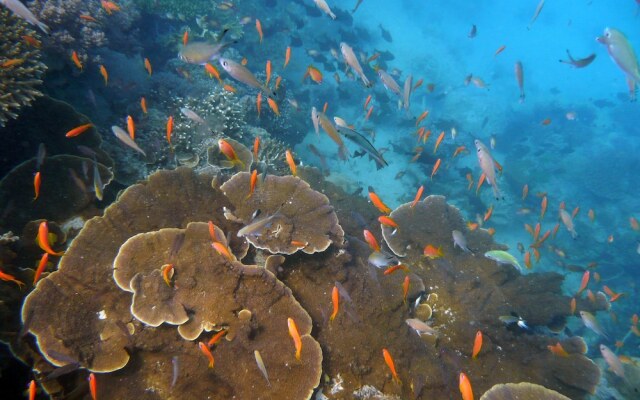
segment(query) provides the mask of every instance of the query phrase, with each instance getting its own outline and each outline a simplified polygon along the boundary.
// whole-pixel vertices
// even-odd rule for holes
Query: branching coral
[[[42,94],[35,88],[42,83],[40,79],[47,67],[40,61],[40,50],[26,43],[22,36],[34,37],[35,33],[24,21],[14,16],[3,6],[0,10],[0,127],[4,126],[8,119],[17,117],[19,108],[30,104],[35,98]]]

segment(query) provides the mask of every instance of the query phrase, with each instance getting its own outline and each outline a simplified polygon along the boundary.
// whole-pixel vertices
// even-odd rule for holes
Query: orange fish
[[[365,101],[363,106],[363,110],[366,110],[372,98],[372,94],[368,95]]]
[[[420,87],[423,83],[423,79],[421,79],[423,78],[419,79],[416,83],[413,88],[413,90],[415,90]]]
[[[383,225],[393,228],[398,229],[398,226],[396,222],[391,218],[385,215],[378,217],[378,221]]]
[[[547,347],[554,355],[562,357],[569,357],[569,355],[559,342],[557,342],[556,345],[548,345]]]
[[[506,45],[503,45],[499,47],[494,54],[494,57],[501,53],[502,52],[506,49]]]
[[[266,86],[268,86],[269,82],[270,82],[272,69],[271,66],[271,61],[269,60],[267,60],[265,67],[266,76],[265,85]]]
[[[280,77],[279,75],[276,79],[274,89],[277,91],[281,83],[282,79],[281,75]]]
[[[581,285],[577,293],[578,295],[583,292],[586,288],[588,284],[590,276],[590,271],[585,271],[582,278],[581,283]]]
[[[90,389],[90,393],[92,398],[92,400],[97,400],[97,381],[96,377],[94,373],[90,373],[89,380]]]
[[[140,105],[142,110],[144,114],[147,114],[147,106],[145,97],[141,97],[140,101]]]
[[[255,189],[255,188],[257,181],[257,170],[253,170],[253,171],[250,178],[250,184],[249,193],[246,198],[247,199],[251,197]]]
[[[486,176],[484,172],[483,172],[480,177],[478,181],[477,187],[476,190],[476,195],[478,194],[481,187],[486,179]]]
[[[473,221],[468,221],[467,224],[468,229],[471,231],[475,231],[479,226],[479,224],[477,223],[471,222]]]
[[[108,73],[104,65],[100,65],[99,68],[100,73],[102,76],[104,80],[105,86],[109,85],[108,84]]]
[[[167,285],[167,286],[171,287],[171,279],[174,273],[174,268],[173,264],[166,264],[161,267],[161,271],[163,279]]]
[[[580,207],[575,207],[571,214],[572,218],[575,218],[579,212],[580,211]]]
[[[368,111],[365,117],[365,121],[368,120],[371,115],[374,108],[375,107],[371,106]]]
[[[215,249],[218,254],[224,257],[228,260],[234,262],[235,258],[227,246],[220,242],[213,242],[211,246]]]
[[[241,61],[241,65],[246,66],[248,62],[247,58],[245,57],[243,57]]]
[[[382,351],[385,362],[389,368],[392,374],[394,380],[397,384],[401,384],[402,383],[397,374],[394,361],[388,350],[385,348],[383,348]]]
[[[38,199],[40,193],[41,179],[41,174],[39,170],[35,175],[33,185],[34,183],[34,193],[35,195],[33,200],[36,201],[34,200]]]
[[[169,116],[169,117],[166,124],[166,138],[169,144],[171,145],[171,139],[173,128],[173,124],[174,124],[173,120],[173,116]]]
[[[419,201],[422,195],[424,190],[424,186],[420,186],[412,203],[411,204],[410,208],[413,208]]]
[[[258,157],[260,145],[261,140],[259,136],[257,136],[254,141],[253,148],[253,154],[254,160],[258,161]]]
[[[288,321],[288,326],[289,334],[293,340],[296,352],[295,353],[296,360],[300,360],[301,358],[302,343],[300,335],[297,326],[295,322],[292,318],[288,318],[287,323]]]
[[[474,181],[471,173],[467,173],[466,176],[466,178],[468,182],[468,189],[466,190],[470,190],[472,188]]]
[[[76,51],[73,51],[71,57],[72,62],[73,62],[78,69],[82,71],[83,70],[83,66]]]
[[[410,279],[408,275],[406,276],[405,277],[403,283],[403,303],[406,304],[407,297],[409,289],[410,283]]]
[[[211,338],[207,344],[208,348],[210,348],[216,344],[227,332],[227,330],[226,329],[222,329],[222,330],[218,332]]]
[[[438,137],[435,144],[433,154],[435,154],[439,146],[443,140],[445,136],[445,132],[443,130]]]
[[[496,231],[495,228],[491,227],[487,229],[487,233],[488,233],[492,236],[494,235]]]
[[[120,7],[115,3],[111,1],[105,0],[101,0],[101,4],[104,10],[110,15],[115,11],[120,11]]]
[[[638,231],[640,230],[640,226],[637,220],[633,216],[629,218],[630,225],[631,227],[634,231]]]
[[[547,118],[542,121],[541,122],[542,125],[546,126],[550,124],[551,123],[551,119],[549,118]]]
[[[258,117],[260,117],[261,111],[262,93],[263,92],[258,92],[257,96],[256,97],[256,105],[257,113]]]
[[[291,56],[291,47],[287,47],[286,51],[285,52],[285,60],[283,65],[283,69],[286,68],[290,60]]]
[[[560,226],[560,223],[557,223],[554,227],[552,231],[552,238],[555,238],[556,235]]]
[[[208,346],[203,342],[199,342],[198,345],[201,351],[207,358],[209,362],[208,364],[208,368],[213,368],[214,366],[214,358]]]
[[[382,213],[386,214],[390,214],[391,213],[391,209],[384,203],[382,201],[377,195],[375,192],[371,191],[369,193],[369,197],[374,206]]]
[[[303,81],[308,76],[310,76],[313,81],[318,84],[321,84],[323,80],[323,75],[321,71],[315,67],[311,65],[309,65],[303,77]]]
[[[571,315],[575,315],[576,308],[577,306],[577,302],[575,297],[574,297],[571,299],[570,306]]]
[[[487,211],[485,213],[483,218],[484,222],[488,221],[490,218],[493,212],[493,205],[491,205]]]
[[[280,116],[280,114],[278,106],[276,102],[276,101],[269,97],[267,97],[267,102],[271,110],[278,116]]]
[[[130,137],[133,141],[135,138],[135,124],[133,119],[129,114],[126,119],[127,125],[127,129]]]
[[[466,151],[467,151],[466,146],[460,146],[455,149],[457,150],[455,150],[452,158],[454,158],[460,154],[461,152]]]
[[[523,186],[522,195],[522,199],[523,201],[527,198],[528,192],[529,191],[528,184],[526,184]]]
[[[288,164],[293,176],[297,176],[297,167],[294,159],[290,150],[286,150],[286,154],[285,152],[286,158],[287,164]]]
[[[227,91],[232,93],[236,93],[238,91],[234,87],[228,84],[225,84],[223,87],[223,89]]]
[[[541,257],[539,250],[537,248],[533,248],[532,250],[536,263],[538,263],[540,259],[540,255]]]
[[[204,67],[205,69],[205,73],[207,73],[210,77],[214,77],[220,82],[222,82],[220,75],[220,74],[217,68],[209,63],[205,63]]]
[[[210,236],[212,240],[212,242],[216,242],[219,241],[216,235],[216,232],[214,223],[212,221],[208,221],[208,228]]]
[[[379,58],[380,54],[381,53],[376,52],[366,60],[366,63],[372,63],[370,62],[374,61]]]
[[[588,213],[588,217],[592,223],[594,222],[595,218],[595,213],[593,209],[589,209]]]
[[[219,139],[218,144],[220,150],[230,162],[234,165],[239,165],[241,169],[244,169],[244,163],[238,157],[234,149],[227,141],[223,139]]]
[[[152,67],[150,62],[148,58],[144,58],[144,66],[146,70],[147,71],[149,76],[153,75],[152,74]]]
[[[182,40],[183,46],[186,46],[188,42],[189,38],[189,33],[186,29],[184,33],[183,32]]]
[[[483,338],[482,331],[478,330],[475,337],[474,342],[473,350],[472,354],[472,358],[476,360],[477,356],[481,350],[482,346]]]
[[[72,129],[65,134],[65,137],[69,138],[70,137],[74,137],[79,135],[85,132],[94,125],[90,123],[87,124],[81,125],[77,127]]]
[[[402,269],[405,271],[409,271],[408,267],[404,266],[406,265],[399,264],[394,266],[389,267],[386,269],[385,270],[383,274],[386,276],[387,275],[389,275],[400,269]]]
[[[323,109],[322,111],[325,115],[328,109],[328,102],[325,102],[323,106]]]
[[[46,267],[48,260],[48,258],[49,254],[45,252],[42,256],[35,273],[34,276],[33,285],[35,286],[39,278]]]
[[[363,231],[363,232],[365,240],[369,246],[372,250],[380,252],[380,247],[375,237],[370,231],[366,230]]]
[[[35,380],[31,380],[29,384],[29,389],[28,387],[29,395],[29,400],[35,400],[37,387],[36,385],[36,381]]]
[[[540,219],[543,219],[547,208],[548,202],[546,194],[542,199],[541,204],[541,210]]]
[[[40,248],[49,254],[55,256],[60,256],[64,254],[64,252],[57,252],[53,251],[50,245],[49,240],[49,233],[48,226],[46,221],[42,221],[39,226],[37,240]]]
[[[437,159],[433,167],[431,175],[431,179],[433,179],[434,174],[435,175],[439,168],[441,164],[441,158]]]
[[[263,33],[261,23],[259,19],[256,19],[255,22],[256,29],[258,33],[259,37],[259,42],[262,43],[263,39]]]
[[[632,324],[633,326],[637,326],[639,321],[639,317],[638,314],[634,314],[632,317]]]
[[[416,120],[415,126],[417,127],[420,123],[423,120],[428,116],[429,112],[429,110],[424,110]]]
[[[526,251],[524,255],[524,262],[527,269],[531,269],[532,268],[531,259],[531,255],[529,251]]]
[[[28,35],[24,35],[20,37],[29,45],[36,48],[40,48],[41,46],[41,42],[33,37]]]
[[[332,292],[333,313],[332,313],[330,317],[330,321],[333,321],[337,315],[337,314],[339,310],[339,292],[337,286],[334,286]]]
[[[98,22],[97,19],[90,15],[86,14],[82,14],[78,16],[80,17],[79,18],[85,21],[97,23]]]
[[[25,285],[24,283],[16,279],[15,277],[0,270],[0,280],[9,282],[13,282],[17,284],[20,288]]]
[[[425,256],[431,259],[435,259],[443,257],[443,255],[442,246],[441,246],[437,248],[434,246],[430,244],[429,244],[424,247],[423,252],[424,256]]]
[[[474,398],[471,384],[468,378],[465,373],[461,372],[459,376],[459,389],[460,391],[462,396],[462,400],[473,400]]]

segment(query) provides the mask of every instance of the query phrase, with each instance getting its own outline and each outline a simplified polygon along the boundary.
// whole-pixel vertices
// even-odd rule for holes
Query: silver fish
[[[600,350],[603,357],[613,372],[618,376],[623,379],[625,379],[625,374],[624,367],[622,363],[616,354],[611,351],[606,345],[602,344],[600,346]]]
[[[640,85],[640,68],[633,48],[623,33],[613,28],[605,28],[603,36],[596,38],[597,41],[605,45],[610,56],[616,65],[623,71],[626,76],[628,84],[630,88],[635,88],[635,85]]]
[[[265,85],[260,83],[257,79],[246,67],[241,64],[226,58],[220,58],[219,62],[223,69],[234,79],[249,86],[260,90],[268,96],[272,98],[276,97],[276,93]]]
[[[539,4],[537,6],[533,16],[527,27],[527,30],[530,30],[532,26],[538,17],[540,13],[541,12],[545,2],[545,0],[540,0]]]
[[[4,5],[7,8],[11,11],[18,17],[23,19],[29,23],[36,26],[46,34],[48,35],[50,31],[49,27],[45,24],[39,21],[33,13],[23,4],[18,0],[0,0],[0,4]]]
[[[181,107],[180,110],[182,114],[193,121],[206,126],[207,124],[205,120],[196,113],[193,111],[185,107]]]
[[[98,167],[98,163],[94,158],[93,165],[93,181],[95,194],[97,199],[101,201],[102,199],[103,201],[103,183],[101,179]]]
[[[238,237],[243,237],[250,236],[257,237],[262,235],[262,231],[269,228],[272,224],[283,216],[278,211],[272,215],[251,222],[238,231],[237,234]]]
[[[314,0],[314,2],[318,8],[324,12],[328,15],[334,20],[336,19],[336,16],[332,11],[328,5],[325,0]]]
[[[572,239],[576,239],[578,235],[575,229],[572,216],[566,210],[562,209],[560,209],[559,214],[561,220],[565,226],[568,231],[570,232]]]
[[[267,382],[269,386],[271,386],[267,371],[264,363],[261,356],[260,352],[256,349],[254,352],[255,359],[259,369],[263,375]]]
[[[402,94],[399,86],[392,76],[382,69],[378,69],[377,73],[382,82],[385,87],[386,88],[394,93],[399,96]]]
[[[311,111],[311,117],[314,128],[315,131],[318,136],[319,134],[319,128],[318,113],[316,107],[314,106]]]
[[[500,193],[496,179],[495,167],[495,163],[491,155],[489,150],[481,141],[476,139],[474,142],[476,147],[478,160],[481,169],[484,174],[486,179],[488,183],[492,186],[494,195],[496,199],[500,199]]]
[[[340,42],[340,47],[342,55],[345,61],[360,77],[366,87],[370,87],[372,86],[370,82],[365,75],[361,66],[352,48],[344,42]]]
[[[420,335],[423,334],[434,335],[438,335],[438,332],[426,323],[419,319],[415,318],[405,320],[405,322]]]
[[[181,48],[177,56],[183,61],[192,64],[203,65],[212,60],[218,59],[224,50],[234,42],[230,42],[222,43],[221,40],[228,31],[229,30],[225,30],[221,33],[219,43],[199,42],[191,42]]]
[[[399,260],[396,257],[385,252],[373,251],[368,258],[368,263],[378,268],[386,268],[386,267],[399,264]]]
[[[605,332],[602,327],[599,323],[594,315],[586,311],[579,311],[580,315],[585,326],[590,329],[597,334],[604,337],[605,339],[609,339],[608,335]]]
[[[517,82],[519,87],[520,92],[519,103],[523,103],[525,99],[524,84],[523,67],[521,62],[519,61],[518,60],[515,64],[514,69]]]
[[[135,143],[133,139],[131,139],[128,133],[121,128],[117,126],[112,126],[111,129],[115,136],[126,145],[139,152],[146,157],[146,153]]]
[[[410,106],[410,98],[412,90],[412,85],[413,79],[412,75],[409,75],[406,79],[404,83],[403,98],[403,105],[404,109],[408,111]]]
[[[336,121],[337,131],[345,137],[353,142],[369,154],[376,164],[378,170],[389,165],[384,159],[381,153],[369,142],[365,136],[358,132],[345,126],[338,124],[337,117],[334,117],[334,121]]]
[[[463,233],[457,230],[453,230],[452,235],[454,243],[454,248],[457,246],[465,252],[473,254],[473,252],[467,247],[467,243],[466,239],[463,234]]]
[[[41,165],[43,164],[46,156],[46,149],[44,143],[40,143],[38,149],[36,160],[36,170],[40,170]]]

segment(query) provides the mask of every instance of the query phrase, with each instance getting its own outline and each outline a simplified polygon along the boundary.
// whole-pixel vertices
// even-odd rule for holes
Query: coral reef
[[[526,382],[516,383],[499,384],[494,386],[490,390],[483,394],[480,400],[507,400],[511,399],[528,400],[537,400],[541,399],[550,400],[570,400],[569,398],[555,391],[546,388],[542,386]]]
[[[16,118],[21,107],[28,106],[37,97],[41,95],[37,87],[42,83],[41,78],[47,67],[40,60],[40,50],[25,42],[23,36],[35,37],[35,32],[29,28],[26,22],[14,16],[3,6],[0,10],[0,127],[4,126],[9,119]]]

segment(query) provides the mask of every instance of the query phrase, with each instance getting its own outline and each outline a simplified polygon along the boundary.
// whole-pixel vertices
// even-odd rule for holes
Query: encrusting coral
[[[546,388],[542,386],[526,382],[518,383],[497,384],[488,391],[483,394],[480,400],[509,400],[513,399],[524,400],[570,400],[569,398],[555,391]]]
[[[17,117],[20,108],[27,106],[37,97],[43,94],[36,88],[42,83],[41,78],[47,67],[40,60],[40,50],[26,42],[22,37],[27,36],[35,40],[35,32],[28,27],[27,23],[11,14],[7,9],[1,6],[0,11],[0,127],[4,126],[7,121]]]

